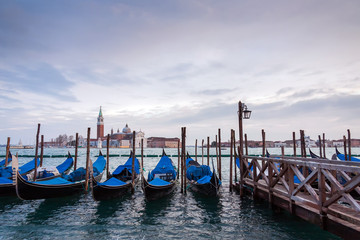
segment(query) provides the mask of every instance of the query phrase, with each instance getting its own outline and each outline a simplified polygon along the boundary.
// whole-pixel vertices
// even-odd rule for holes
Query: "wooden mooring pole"
[[[89,179],[89,172],[90,168],[89,170],[90,165],[89,167],[90,161],[90,126],[87,131],[87,144],[86,161],[86,170],[85,185],[85,189],[86,193],[88,191]]]
[[[177,179],[179,179],[179,176],[181,172],[180,171],[180,139],[178,139],[178,146],[177,144],[178,150],[178,170]]]
[[[220,128],[218,129],[218,133],[219,147],[218,145],[219,151],[219,156],[218,167],[219,179],[222,180],[222,173],[221,175],[222,169],[222,165],[221,150],[221,130]]]
[[[321,137],[319,134],[318,136],[319,148],[320,158],[323,158],[322,151],[322,144]]]
[[[109,149],[110,145],[109,147],[110,143],[110,134],[108,134],[107,137],[107,152],[106,156],[107,154],[106,169],[106,179],[109,179],[110,177],[109,162]]]
[[[293,145],[294,157],[296,157],[296,147],[297,147],[296,143],[296,139],[295,132],[293,132]]]
[[[186,187],[187,185],[186,170],[187,169],[186,162],[186,127],[184,127],[183,141],[184,155],[184,172],[183,170],[184,174],[184,192],[186,195],[187,191]]]
[[[325,133],[323,133],[323,134],[323,158],[326,159],[326,150],[325,152],[326,148],[325,135]]]
[[[37,166],[38,160],[38,148],[39,138],[40,126],[40,122],[38,125],[36,137],[36,142],[35,157],[35,164],[34,173],[34,177],[33,181],[35,182],[36,181],[37,173],[37,168],[38,164]]]
[[[183,172],[184,168],[184,150],[183,146],[184,144],[183,140],[184,136],[183,138],[184,132],[184,127],[182,127],[181,130],[181,193],[183,193],[184,183],[184,170]]]
[[[232,192],[232,183],[233,177],[232,175],[233,171],[232,166],[233,168],[233,147],[232,149],[233,143],[233,129],[231,129],[231,133],[230,146],[230,174],[229,183],[230,181],[229,187],[229,191]]]
[[[210,137],[207,137],[207,164],[209,167],[210,153]]]
[[[9,160],[10,145],[10,137],[7,137],[6,153],[5,166],[6,168],[8,164],[9,163],[8,158]]]
[[[132,160],[132,187],[131,191],[133,195],[135,191],[135,159],[136,155],[135,150],[136,150],[135,143],[136,132],[134,130],[133,133],[133,142],[132,147],[133,145]]]
[[[145,139],[141,138],[141,175],[143,178],[143,172],[144,166],[143,168],[144,161],[143,163],[144,156],[143,152],[144,150],[144,146],[143,148],[144,144],[144,140]],[[143,179],[142,180],[143,182]]]
[[[197,140],[196,138],[195,145],[195,160],[197,163]]]
[[[349,159],[347,153],[347,144],[346,137],[344,134],[343,138],[344,152],[345,157],[345,161],[348,161]]]
[[[74,167],[74,172],[77,168],[77,164],[78,152],[78,142],[79,136],[78,138],[78,133],[76,133],[75,146],[75,152]]]
[[[43,163],[43,158],[44,144],[44,135],[41,135],[41,142],[40,147],[41,145],[40,160],[40,167],[42,167]]]
[[[351,160],[351,138],[350,129],[347,129],[348,135],[348,158],[350,162]]]
[[[204,139],[202,139],[202,166],[204,163]]]

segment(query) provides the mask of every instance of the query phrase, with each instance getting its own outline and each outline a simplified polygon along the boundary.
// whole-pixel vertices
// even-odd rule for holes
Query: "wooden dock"
[[[241,196],[247,193],[252,195],[254,199],[265,199],[275,208],[284,209],[297,216],[312,223],[319,225],[324,229],[337,235],[345,239],[360,239],[360,203],[354,196],[360,197],[360,163],[348,161],[344,161],[321,159],[291,157],[285,156],[259,157],[244,155],[240,156],[240,181],[233,185],[235,189],[239,191]]]

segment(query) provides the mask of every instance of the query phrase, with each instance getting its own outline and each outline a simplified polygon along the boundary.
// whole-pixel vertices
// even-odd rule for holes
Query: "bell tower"
[[[102,112],[102,108],[100,105],[100,109],[99,114],[97,120],[97,139],[105,137],[104,136],[104,120]]]

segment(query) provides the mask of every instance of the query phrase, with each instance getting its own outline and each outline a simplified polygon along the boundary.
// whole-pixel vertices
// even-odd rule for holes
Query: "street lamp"
[[[242,198],[243,194],[243,186],[244,168],[245,170],[242,158],[243,154],[243,126],[242,119],[249,119],[251,115],[251,111],[247,108],[246,104],[245,104],[240,101],[239,102],[238,107],[239,127],[239,135],[240,145],[239,150],[240,170],[240,181],[239,185],[240,189],[240,195]]]
[[[251,113],[253,111],[249,110],[248,111],[247,104],[246,106],[243,102],[242,104],[242,109],[243,115],[243,119],[250,119]]]

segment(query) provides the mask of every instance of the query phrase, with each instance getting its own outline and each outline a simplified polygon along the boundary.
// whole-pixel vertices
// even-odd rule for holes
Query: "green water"
[[[274,212],[266,202],[255,202],[248,197],[240,200],[239,195],[228,192],[228,170],[229,158],[223,158],[223,185],[220,198],[207,198],[196,195],[188,191],[186,196],[181,194],[179,188],[169,197],[156,201],[146,201],[139,186],[137,187],[134,195],[128,195],[120,199],[101,202],[94,202],[90,194],[82,194],[64,198],[28,201],[23,201],[13,197],[6,197],[0,198],[0,239],[340,239],[335,236],[286,212]],[[144,162],[145,170],[149,170],[155,166],[159,158],[146,158]],[[114,169],[120,164],[125,162],[127,158],[110,158],[110,169]],[[63,154],[70,149],[46,149],[47,154]],[[45,165],[56,165],[65,159],[45,159]],[[85,163],[85,150],[81,148],[80,152],[79,167]],[[146,149],[148,154],[160,154],[162,149]],[[125,153],[130,150],[118,149],[112,149],[111,153]],[[94,156],[99,152],[93,148],[90,155]],[[177,149],[166,150],[171,154],[176,154]],[[19,159],[24,162],[30,159]],[[172,161],[177,162],[176,158]]]

